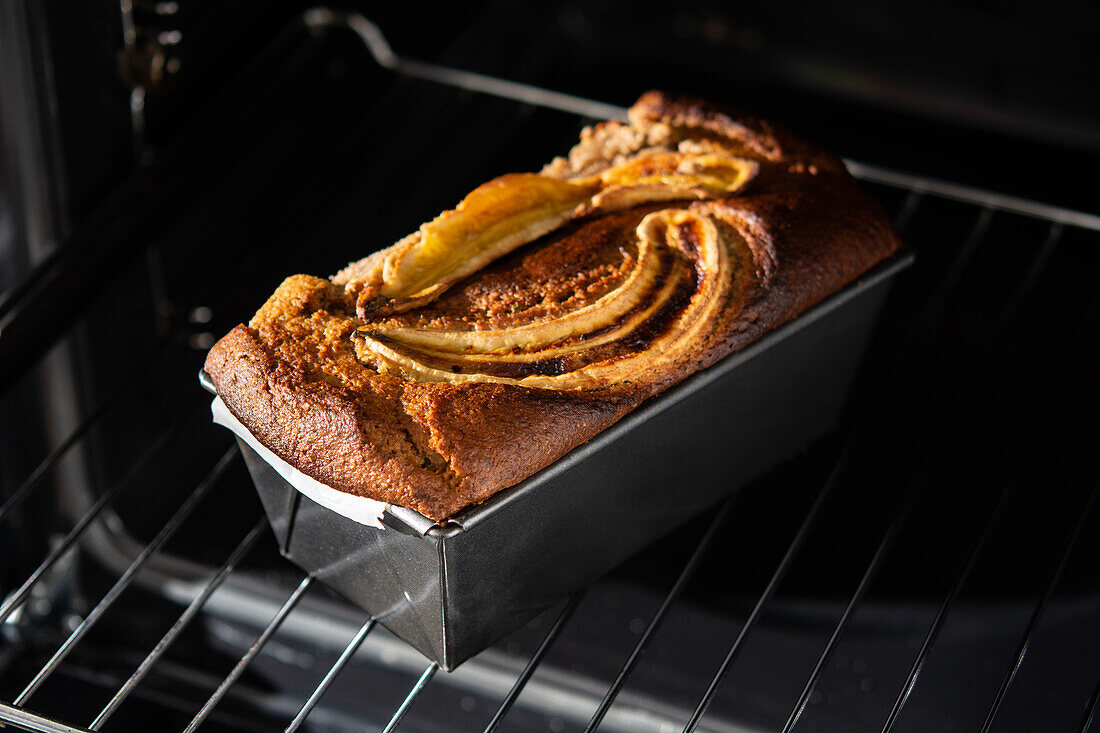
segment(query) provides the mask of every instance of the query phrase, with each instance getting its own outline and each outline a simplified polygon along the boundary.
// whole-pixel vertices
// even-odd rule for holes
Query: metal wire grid
[[[228,450],[21,692],[11,703],[0,701],[0,721],[33,731],[54,732],[97,731],[102,728],[250,551],[265,530],[266,520],[261,516],[213,575],[204,583],[176,621],[87,727],[51,719],[28,708],[31,698],[200,503],[238,455],[236,446]],[[1009,212],[1051,222],[1046,239],[1037,250],[1028,278],[1000,316],[1006,319],[1026,290],[1034,284],[1067,226],[1100,233],[1100,217],[850,161],[849,168],[857,177],[907,192],[894,222],[904,232],[926,199],[937,197],[973,204],[978,210],[974,226],[953,259],[939,293],[934,293],[925,306],[933,311],[988,230],[995,212]],[[379,63],[400,73],[588,116],[621,116],[621,109],[527,86],[396,57],[374,25],[359,16],[346,16],[315,9],[304,16],[308,25],[347,25],[362,37]],[[686,733],[697,729],[720,686],[804,544],[846,463],[843,452],[683,728]],[[126,474],[86,510],[26,581],[0,604],[0,624],[18,610],[35,586],[166,444],[180,422],[180,418],[161,434]],[[836,646],[907,519],[913,502],[911,496],[890,524],[835,625],[783,727],[784,733],[796,728]],[[1033,611],[982,725],[982,732],[989,731],[1029,651],[1032,638],[1095,506],[1099,483],[1089,491]],[[586,727],[586,732],[598,729],[666,615],[703,560],[729,509],[729,502],[716,515],[614,679]],[[1012,488],[1006,485],[927,631],[882,730],[891,732],[910,697],[947,617],[967,581]],[[273,636],[313,583],[312,576],[304,577],[184,730],[196,731]],[[113,391],[40,463],[0,508],[0,521],[32,492],[62,457],[81,441],[125,390],[121,385]],[[566,625],[583,597],[582,591],[567,602],[484,730],[496,731]],[[367,618],[284,729],[292,732],[300,727],[376,625],[375,619]],[[439,669],[435,663],[427,664],[383,730],[393,731]],[[1086,705],[1079,731],[1092,730],[1100,697],[1099,679]],[[1086,316],[1086,326],[1096,315],[1100,300]]]

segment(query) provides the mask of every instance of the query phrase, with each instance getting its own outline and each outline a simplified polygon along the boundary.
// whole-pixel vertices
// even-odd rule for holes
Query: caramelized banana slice
[[[388,306],[390,312],[406,310],[429,301],[452,284],[518,247],[554,230],[570,217],[573,210],[597,190],[596,183],[572,183],[535,174],[510,174],[493,180],[475,189],[454,210],[446,212],[421,228],[418,236],[385,258],[382,271],[382,284],[368,288],[360,296],[360,308],[367,315]]]
[[[442,214],[385,257],[381,267],[359,293],[357,304],[360,317],[366,320],[403,311],[428,303],[456,282],[477,271],[502,256],[554,230],[569,220],[597,211],[612,211],[660,201],[717,198],[738,191],[755,175],[759,164],[750,160],[705,153],[676,153],[646,155],[586,178],[566,181],[537,174],[514,174],[501,177],[477,188],[453,210]]]
[[[759,165],[753,161],[710,154],[669,153],[644,157],[610,169],[599,175],[603,188],[590,201],[587,211],[609,212],[662,201],[693,199],[702,200],[715,198],[738,191],[756,171]]]
[[[372,336],[380,336],[401,344],[447,354],[476,353],[480,354],[509,353],[516,349],[525,350],[534,349],[579,335],[606,328],[639,306],[644,296],[650,292],[661,271],[661,253],[648,241],[641,241],[634,267],[624,281],[616,288],[594,302],[561,317],[507,329],[493,330],[440,330],[401,326],[388,328],[382,324],[363,327],[360,331]]]
[[[750,160],[703,153],[662,153],[637,158],[604,171],[596,177],[605,192],[614,187],[658,185],[696,193],[712,197],[734,192],[741,188],[756,171],[759,164]]]
[[[684,358],[697,331],[705,324],[732,283],[727,247],[744,245],[735,234],[736,241],[723,242],[715,223],[704,211],[672,209],[648,214],[637,227],[639,262],[621,286],[596,302],[564,316],[511,329],[488,331],[450,331],[365,327],[357,332],[355,342],[358,357],[381,371],[393,371],[411,380],[434,382],[492,382],[553,389],[590,389],[625,381],[664,362]],[[567,354],[577,354],[633,336],[638,348],[616,358],[585,364],[572,371],[549,375],[539,366]],[[655,314],[671,303],[675,292],[694,274],[694,294],[658,335],[639,335]],[[491,373],[489,367],[504,364],[529,365],[530,373],[515,377]],[[560,341],[578,339],[561,346]]]
[[[647,298],[640,302],[636,311],[629,313],[617,323],[612,323],[601,329],[594,329],[595,335],[580,332],[584,339],[562,339],[563,345],[544,347],[531,343],[525,349],[506,353],[478,352],[456,353],[417,347],[416,352],[437,361],[448,363],[452,366],[459,366],[462,372],[475,372],[501,364],[533,364],[606,345],[627,337],[643,325],[670,301],[688,274],[688,269],[683,262],[674,261],[670,271],[661,278],[662,282],[652,284],[660,288],[654,293],[647,293]],[[397,341],[393,343],[403,346],[407,345]]]

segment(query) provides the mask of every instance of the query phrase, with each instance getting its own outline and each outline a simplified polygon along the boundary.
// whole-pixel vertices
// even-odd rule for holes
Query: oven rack
[[[267,531],[262,515],[218,568],[206,568],[156,555],[237,459],[237,449],[231,446],[147,545],[124,539],[113,562],[121,572],[115,584],[73,629],[50,659],[11,701],[0,701],[0,722],[35,731],[96,731],[105,725],[184,630],[200,613],[209,612],[217,590],[228,589],[231,594],[212,612],[229,614],[241,595],[258,594],[246,581],[234,584],[239,565]],[[155,585],[186,605],[175,623],[94,719],[84,725],[52,719],[33,710],[33,695],[128,587],[138,582]],[[1100,245],[1099,216],[847,160],[852,175],[901,194],[894,221],[904,236],[930,201],[951,200],[968,206],[974,222],[944,270],[942,282],[922,306],[922,317],[931,319],[1000,214],[1016,215],[1047,223],[1045,238],[1037,242],[1027,276],[1004,305],[997,322],[1002,328],[1036,284],[1067,231],[1075,231]],[[602,693],[584,729],[650,730],[733,730],[719,724],[712,729],[705,717],[712,700],[799,555],[850,462],[851,449],[842,449],[781,559],[692,710],[658,710],[659,723],[650,728],[629,726],[652,724],[640,711],[614,706],[632,673],[682,592],[707,555],[733,502],[727,502],[715,515],[655,613],[651,615],[613,681]],[[622,108],[499,79],[395,56],[377,27],[361,16],[314,8],[302,17],[307,28],[346,27],[357,33],[380,65],[401,74],[593,118],[625,115]],[[1094,509],[1099,482],[1085,488],[1040,592],[1032,599],[1031,611],[979,730],[991,730],[1027,659],[1033,640],[1087,527],[1096,528]],[[21,586],[0,604],[0,625],[24,613],[34,591],[90,532],[100,530],[114,500],[132,485],[188,416],[181,415],[119,481],[93,501]],[[911,516],[919,491],[914,489],[893,516],[847,600],[782,728],[785,733],[798,727],[832,656]],[[881,731],[893,730],[920,680],[925,665],[1016,485],[1009,481],[1001,489],[911,661]],[[314,580],[306,575],[287,596],[253,606],[252,615],[267,616],[261,631],[185,729],[191,732],[204,722],[304,599]],[[495,730],[512,709],[584,598],[583,591],[562,605],[536,650],[505,686],[498,672],[492,683],[504,692],[486,731]],[[35,469],[0,507],[0,521],[33,492],[127,390],[125,378]],[[326,673],[287,722],[286,731],[298,730],[345,667],[379,635],[374,618],[363,618],[356,625],[343,618],[342,625],[355,631]],[[420,695],[435,680],[438,665],[421,662],[411,686],[383,730],[394,731]],[[1063,361],[1071,361],[1086,344],[1100,305],[1096,297],[1081,318]],[[1080,732],[1092,729],[1100,696],[1100,678],[1081,707]],[[395,653],[393,640],[380,640],[387,653],[400,655],[402,665],[416,664],[417,654],[408,649]],[[473,674],[493,676],[474,659],[466,665]],[[1034,451],[1041,437],[1041,420],[1027,442]]]

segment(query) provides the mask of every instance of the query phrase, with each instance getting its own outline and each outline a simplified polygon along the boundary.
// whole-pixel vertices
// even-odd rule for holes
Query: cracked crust
[[[205,365],[226,405],[262,443],[297,469],[339,490],[412,508],[437,521],[526,478],[604,430],[648,398],[760,337],[850,282],[900,246],[878,203],[857,186],[836,158],[767,123],[742,117],[699,100],[650,92],[631,109],[631,123],[608,122],[586,130],[569,156],[549,163],[542,175],[564,178],[589,175],[647,150],[724,150],[759,161],[760,173],[742,193],[725,198],[676,206],[701,207],[721,225],[725,240],[738,242],[739,280],[699,336],[690,358],[603,388],[580,390],[535,389],[512,384],[416,382],[372,369],[357,358],[351,335],[363,323],[356,314],[357,279],[377,265],[385,251],[351,265],[329,280],[298,274],[287,279],[247,325],[239,325],[212,348]],[[606,290],[618,264],[604,255],[561,254],[584,244],[586,227],[601,227],[598,217],[535,242],[461,282],[435,304],[405,317],[422,321],[464,318],[464,308],[507,320],[518,307],[538,307],[524,281],[534,271],[548,273],[551,297],[570,297],[571,275],[561,263],[577,263],[576,297],[592,297]],[[515,303],[493,300],[511,293]]]

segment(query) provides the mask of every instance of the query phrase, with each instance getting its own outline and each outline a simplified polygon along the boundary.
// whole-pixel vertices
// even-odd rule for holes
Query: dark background
[[[1090,178],[1100,156],[1099,5],[1083,2],[895,2],[672,3],[650,8],[635,2],[604,0],[598,2],[434,4],[429,9],[416,3],[336,3],[360,10],[378,23],[398,54],[444,63],[624,105],[650,87],[691,92],[773,117],[840,154],[1095,211],[1095,198],[1081,182]],[[63,164],[69,182],[68,203],[76,219],[85,215],[132,167],[126,91],[119,80],[117,8],[110,2],[50,2],[36,9],[35,25],[46,27],[58,96]],[[183,0],[173,16],[137,11],[139,28],[180,30],[180,41],[167,52],[180,60],[179,71],[148,97],[148,140],[154,151],[172,143],[241,74],[250,69],[295,14],[310,3],[288,0],[265,3]]]

